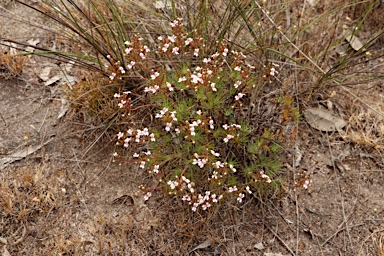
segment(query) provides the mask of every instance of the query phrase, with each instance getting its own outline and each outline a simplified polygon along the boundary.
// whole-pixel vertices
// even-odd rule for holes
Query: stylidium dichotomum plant
[[[232,50],[223,42],[217,42],[216,49],[206,49],[203,39],[199,37],[196,30],[189,32],[184,31],[182,18],[170,23],[172,35],[158,36],[155,48],[151,50],[138,36],[134,36],[131,41],[125,41],[125,63],[117,62],[112,66],[106,66],[110,71],[110,81],[122,79],[133,74],[140,76],[145,82],[141,89],[143,93],[148,95],[148,105],[155,107],[152,123],[145,127],[130,128],[117,134],[117,144],[135,151],[131,157],[142,171],[146,171],[158,180],[160,185],[154,188],[140,187],[144,193],[145,200],[149,199],[155,191],[162,191],[168,194],[179,196],[181,200],[189,204],[193,211],[205,210],[225,199],[235,198],[238,203],[242,203],[246,196],[270,188],[280,188],[280,181],[276,178],[280,165],[276,155],[280,147],[274,141],[273,133],[266,126],[264,134],[256,134],[252,124],[243,113],[250,100],[258,90],[260,80],[266,80],[278,74],[277,65],[258,68],[247,63],[247,58],[243,53]],[[125,116],[138,108],[133,102],[132,95],[139,92],[124,91],[115,94],[119,111]],[[120,158],[116,152],[115,157]]]

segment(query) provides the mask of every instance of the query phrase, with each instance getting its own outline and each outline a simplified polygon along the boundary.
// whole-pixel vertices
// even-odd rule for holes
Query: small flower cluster
[[[124,148],[128,148],[132,142],[136,144],[143,145],[147,145],[149,141],[154,142],[156,141],[155,136],[153,133],[149,133],[148,127],[143,129],[139,129],[133,130],[134,129],[129,129],[125,132],[120,132],[116,135],[117,137],[118,142],[115,144],[119,145],[123,145]]]
[[[142,43],[143,39],[137,35],[134,35],[130,41],[125,41],[124,44],[125,49],[124,50],[125,55],[123,60],[114,61],[116,57],[109,56],[111,55],[106,56],[109,64],[105,64],[105,68],[107,68],[110,74],[109,78],[111,82],[115,81],[117,79],[122,79],[126,77],[128,71],[133,71],[136,66],[138,66],[137,69],[147,70],[148,64],[148,59],[147,55],[151,52],[150,48],[146,45]]]
[[[111,73],[111,81],[125,76],[127,72],[136,69],[146,71],[145,84],[143,91],[148,97],[152,105],[157,107],[153,116],[153,126],[148,128],[132,129],[117,134],[118,145],[132,149],[147,148],[139,153],[134,153],[132,157],[140,168],[157,178],[164,186],[169,194],[180,196],[182,201],[187,202],[193,211],[206,210],[226,198],[235,197],[238,203],[242,203],[247,194],[251,194],[260,182],[268,184],[273,182],[273,178],[268,171],[254,171],[263,169],[254,153],[244,152],[248,143],[252,143],[254,135],[245,120],[241,119],[240,109],[243,103],[252,95],[257,82],[254,73],[257,68],[246,63],[246,56],[240,52],[232,50],[223,42],[217,42],[217,52],[205,56],[206,48],[196,30],[185,34],[182,19],[177,19],[169,24],[174,34],[158,37],[157,50],[150,50],[137,35],[130,41],[126,41],[125,58],[124,62],[112,62],[108,67]],[[131,91],[115,95],[121,112],[131,104]],[[166,66],[154,65],[149,54],[153,53],[168,61]],[[145,193],[144,199],[148,201],[155,189],[148,190],[141,185],[140,189]],[[276,76],[276,64],[266,71],[266,76]],[[243,170],[252,168],[250,177],[246,176]]]

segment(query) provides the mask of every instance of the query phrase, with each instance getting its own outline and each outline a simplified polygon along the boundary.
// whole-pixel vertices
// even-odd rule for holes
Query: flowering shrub
[[[193,211],[200,209],[205,210],[226,198],[235,198],[240,204],[248,194],[264,191],[269,187],[280,188],[280,182],[275,178],[280,165],[276,157],[279,147],[274,141],[274,134],[266,128],[263,133],[257,133],[260,129],[252,124],[246,113],[246,108],[259,92],[258,81],[269,79],[277,74],[277,65],[258,68],[246,63],[247,58],[244,54],[229,49],[224,42],[217,42],[215,51],[210,53],[196,30],[185,34],[181,18],[170,23],[173,35],[167,36],[158,36],[157,49],[151,49],[137,36],[126,42],[125,63],[116,62],[106,67],[111,71],[110,80],[114,81],[135,75],[140,77],[145,84],[140,90],[148,95],[148,102],[142,105],[155,107],[154,117],[149,127],[132,128],[117,133],[118,145],[134,150],[132,157],[140,168],[157,178],[161,185],[154,188],[141,187],[145,194],[145,200],[149,199],[155,190],[165,191],[169,194],[180,196],[181,200],[188,203]],[[141,106],[134,105],[137,92],[127,91],[115,93],[121,118],[129,115]],[[165,60],[162,64],[156,63],[155,59]]]

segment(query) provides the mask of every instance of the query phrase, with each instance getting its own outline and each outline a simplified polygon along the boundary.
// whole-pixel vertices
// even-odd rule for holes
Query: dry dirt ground
[[[52,64],[42,59],[31,60],[27,62],[22,75],[16,78],[7,73],[6,67],[1,66],[0,93],[0,250],[1,256],[30,255],[267,255],[384,255],[384,161],[383,154],[384,118],[368,109],[349,93],[343,90],[331,89],[309,103],[313,105],[331,101],[334,107],[342,110],[348,123],[343,133],[325,133],[313,129],[303,119],[299,124],[299,134],[296,140],[287,145],[285,171],[294,172],[306,170],[313,182],[307,191],[290,190],[281,198],[266,202],[253,199],[242,206],[229,205],[214,217],[190,213],[177,202],[159,195],[145,204],[137,188],[146,177],[133,166],[121,165],[112,161],[112,153],[116,150],[113,142],[107,134],[103,135],[103,128],[87,124],[86,114],[67,112],[65,116],[58,118],[64,107],[62,100],[63,96],[59,83],[47,86],[38,77],[43,66]],[[372,107],[384,114],[384,79],[378,80],[349,90]],[[27,26],[0,16],[1,36],[15,36],[26,41],[31,39]],[[6,9],[36,22],[40,20],[31,11],[13,6],[11,2]],[[367,63],[367,68],[379,75],[384,75],[384,58]],[[382,40],[371,48],[378,51],[384,47]],[[40,42],[51,42],[44,35],[39,38]],[[201,249],[192,250],[201,244]]]

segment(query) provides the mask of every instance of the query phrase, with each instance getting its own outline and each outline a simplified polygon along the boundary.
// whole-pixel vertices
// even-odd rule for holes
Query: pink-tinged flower
[[[176,188],[179,184],[177,181],[168,181],[167,183],[170,187],[172,190]]]
[[[184,176],[181,176],[181,179],[188,184],[189,182],[190,184],[190,180]]]
[[[211,152],[211,154],[217,157],[218,157],[221,155],[213,150],[209,151]]]
[[[278,73],[274,67],[273,66],[270,70],[270,74],[271,76],[275,76],[277,73],[278,75]]]
[[[148,156],[151,155],[151,151],[149,150],[148,150],[145,152],[143,153]]]
[[[193,209],[191,210],[195,212],[197,209],[197,207],[200,205],[198,203],[194,203],[191,209]]]
[[[223,51],[222,55],[225,56],[227,56],[228,52],[228,50],[226,47]]]
[[[192,164],[197,165],[202,169],[203,167],[204,169],[204,167],[208,161],[208,159],[202,159],[196,158],[195,160],[194,158]]]
[[[157,40],[158,39],[160,41],[162,41],[164,39],[163,36],[158,36]]]
[[[145,60],[146,59],[145,54],[141,52],[139,55],[141,58],[141,59]]]
[[[227,124],[225,124],[222,126],[224,130],[227,130],[229,127],[229,125]]]
[[[118,107],[121,108],[123,108],[126,103],[126,101],[125,100],[121,100],[119,104],[118,102]]]
[[[170,36],[168,36],[168,40],[173,43],[175,43],[177,37],[174,35]]]
[[[159,173],[159,165],[155,165],[153,169],[154,174],[155,173]]]
[[[236,173],[237,171],[231,163],[229,166],[229,167],[233,173]]]
[[[153,143],[154,142],[156,141],[155,136],[152,132],[150,135],[150,139]]]
[[[170,22],[170,26],[173,27],[177,26],[178,24],[179,26],[179,20],[175,20],[172,22]]]
[[[220,169],[218,168],[223,168],[224,166],[224,164],[220,161],[216,161],[216,162],[212,164],[215,168]]]
[[[166,82],[166,85],[169,91],[174,91],[174,88],[172,86],[169,82]]]
[[[252,190],[251,192],[249,185],[248,187],[247,185],[246,190],[249,194],[252,194]]]
[[[132,69],[135,64],[135,63],[136,62],[132,61],[128,64],[127,68],[130,69]]]
[[[116,73],[112,73],[109,77],[110,80],[114,80],[116,76]]]
[[[204,58],[203,61],[203,63],[207,64],[212,60],[209,58]]]
[[[241,193],[240,193],[237,199],[238,203],[242,203],[242,201],[245,196],[245,194]]]
[[[145,201],[149,200],[149,199],[152,195],[152,193],[151,192],[147,192],[145,196],[144,195],[144,199]]]
[[[204,210],[208,210],[206,209],[208,208],[212,205],[208,202],[206,202],[206,203],[202,205],[202,209]]]
[[[214,86],[217,85],[215,83],[211,83],[210,85],[212,89],[212,91],[216,92],[217,90],[218,89]]]
[[[171,111],[173,112],[169,112],[171,113],[171,118],[174,119],[172,120],[176,122],[178,120],[175,115],[177,112],[175,111]]]
[[[172,53],[176,55],[179,55],[179,47],[173,47],[172,49]]]
[[[244,98],[242,97],[246,95],[242,93],[238,93],[235,97],[236,102],[237,101],[241,99],[242,98]]]
[[[132,45],[132,43],[128,41],[125,41],[124,44],[128,46]]]
[[[233,69],[236,71],[241,71],[241,67],[237,66]]]
[[[168,108],[164,108],[159,112],[161,113],[156,114],[155,118],[160,118],[164,116],[164,114],[168,112]]]
[[[198,114],[196,115],[201,115],[203,113],[201,112],[203,111],[199,110],[195,112]]]
[[[194,188],[193,188],[191,183],[187,183],[189,184],[187,186],[191,193],[194,193]]]
[[[140,164],[139,168],[140,167],[142,169],[146,168],[145,167],[146,162],[145,161],[141,161]]]
[[[126,95],[131,94],[131,91],[126,91],[122,93]]]
[[[211,54],[211,58],[216,59],[220,54],[217,52],[212,55]]]
[[[212,175],[212,179],[218,179],[218,172],[216,171],[214,171]]]
[[[115,93],[114,96],[116,98],[118,98],[122,96],[118,93]]]
[[[148,136],[149,135],[149,131],[148,128],[145,128],[141,130],[139,128],[137,131],[138,136]]]
[[[119,140],[120,139],[124,136],[124,133],[123,132],[119,132],[117,135],[117,139]]]
[[[186,46],[190,44],[193,40],[192,38],[188,38],[185,40],[185,44]]]
[[[154,80],[158,77],[159,77],[160,73],[158,72],[156,72],[151,75],[151,79]]]
[[[271,183],[272,182],[269,176],[263,173],[265,172],[262,170],[260,172],[262,178],[263,178],[264,180],[265,178],[267,183]]]
[[[237,187],[235,186],[231,187],[229,187],[228,190],[230,193],[237,191]]]
[[[119,153],[115,152],[113,154],[114,157],[117,157],[119,155],[117,154]]]
[[[163,45],[162,50],[164,53],[167,52],[168,49],[170,45],[171,44],[167,43]]]
[[[172,124],[173,123],[166,123],[165,131],[169,131],[168,132],[171,130]]]
[[[214,129],[214,122],[211,118],[209,122],[210,129]]]
[[[128,48],[127,49],[126,47],[125,52],[127,55],[131,53],[130,52],[134,49],[130,47]]]
[[[161,88],[157,85],[154,86],[146,87],[144,88],[144,92],[150,92],[154,94]]]
[[[197,47],[194,51],[194,56],[197,57],[199,56],[199,50]]]
[[[130,137],[133,133],[133,130],[129,128],[127,131],[127,133]]]
[[[212,194],[211,196],[212,202],[217,203],[218,202],[216,194]]]
[[[180,77],[178,80],[179,83],[182,82],[186,81],[188,79],[185,77]]]
[[[227,134],[227,136],[222,140],[226,143],[228,143],[230,139],[234,138],[234,136],[229,134]]]
[[[134,158],[138,158],[140,155],[138,153],[134,153],[133,156]]]
[[[148,46],[144,45],[143,48],[145,53],[146,51],[146,53],[149,52],[150,52],[150,50]]]
[[[306,180],[303,185],[304,190],[305,189],[308,189],[309,184],[310,186],[310,181],[308,180]]]
[[[201,78],[202,74],[200,73],[196,74],[198,75],[192,74],[191,77],[191,82],[195,84],[202,83],[203,83],[203,79]]]
[[[193,127],[191,127],[189,128],[191,136],[195,136],[196,135],[195,130],[195,128]]]
[[[234,86],[236,89],[241,85],[241,81],[237,81],[234,85]]]
[[[180,134],[180,129],[178,128],[175,129],[176,134]]]
[[[185,195],[182,197],[182,201],[191,201],[191,197],[189,195]]]

